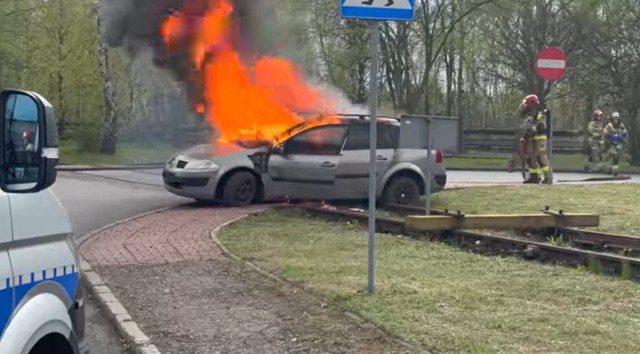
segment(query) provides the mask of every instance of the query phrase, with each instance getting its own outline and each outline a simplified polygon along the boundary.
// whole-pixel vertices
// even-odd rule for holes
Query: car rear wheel
[[[399,176],[393,178],[388,184],[385,189],[382,198],[382,202],[386,204],[413,205],[418,204],[420,199],[420,190],[416,181],[409,177],[403,176]]]
[[[253,203],[256,198],[258,190],[258,182],[255,176],[249,172],[241,171],[233,174],[226,182],[223,189],[223,200],[225,204],[232,206],[244,206]]]

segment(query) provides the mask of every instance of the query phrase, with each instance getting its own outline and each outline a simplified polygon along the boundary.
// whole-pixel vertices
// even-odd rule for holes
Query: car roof
[[[370,122],[370,114],[337,114],[343,121],[343,122],[348,124]],[[380,115],[375,118],[378,122],[378,123],[395,125],[399,125],[400,121],[397,117]]]
[[[322,114],[306,112],[307,113],[297,113],[301,116],[308,120],[312,120],[320,118],[324,116],[329,117],[338,117],[342,123],[346,124],[350,124],[362,122],[370,122],[370,114],[354,114],[346,113],[326,114]],[[384,115],[377,115],[377,119],[378,123],[400,125],[400,119],[396,117],[392,116]],[[294,126],[303,126],[307,124],[303,121],[298,123],[294,124]]]

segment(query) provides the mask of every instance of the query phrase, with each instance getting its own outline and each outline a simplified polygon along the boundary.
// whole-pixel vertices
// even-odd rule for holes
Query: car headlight
[[[199,160],[201,161],[197,161],[189,162],[185,167],[185,169],[190,170],[195,170],[214,169],[219,167],[213,162],[209,160]]]

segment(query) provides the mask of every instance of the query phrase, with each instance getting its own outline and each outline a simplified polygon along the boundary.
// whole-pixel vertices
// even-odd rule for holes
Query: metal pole
[[[377,120],[378,98],[378,77],[379,55],[379,21],[372,21],[372,51],[371,64],[370,87],[370,155],[369,182],[369,200],[368,237],[368,293],[372,294],[374,291],[375,250],[376,203],[377,157]]]
[[[430,205],[431,183],[431,178],[432,174],[431,167],[432,167],[431,162],[432,157],[431,134],[431,119],[427,118],[426,122],[427,132],[427,173],[425,177],[426,178],[425,195],[425,214],[430,216],[430,211],[431,207]]]
[[[547,108],[549,109],[550,113],[548,130],[549,134],[548,145],[547,143],[549,166],[549,176],[547,184],[553,184],[553,165],[552,161],[553,149],[553,143],[554,139],[553,137],[554,115],[554,109],[552,109],[553,102],[555,101],[555,91],[553,83],[551,83],[550,95],[550,99]]]

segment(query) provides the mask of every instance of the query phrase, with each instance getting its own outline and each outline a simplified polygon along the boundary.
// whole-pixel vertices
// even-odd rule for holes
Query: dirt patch
[[[313,296],[292,286],[278,284],[259,275],[244,266],[226,259],[204,261],[189,261],[164,265],[105,266],[96,269],[129,312],[162,353],[346,353],[405,353],[409,351],[372,326],[357,324],[335,308],[329,307]]]

